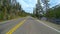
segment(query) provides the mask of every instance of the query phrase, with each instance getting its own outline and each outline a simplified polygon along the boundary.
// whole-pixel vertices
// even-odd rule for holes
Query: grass
[[[9,20],[21,18],[25,17],[27,16],[19,16],[11,18],[5,20],[1,19],[0,18],[0,22]]]

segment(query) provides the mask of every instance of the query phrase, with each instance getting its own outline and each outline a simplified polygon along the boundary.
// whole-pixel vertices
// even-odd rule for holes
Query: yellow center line
[[[10,30],[5,34],[11,34],[15,31],[23,24],[24,24],[24,22],[28,19],[26,19],[22,21]]]

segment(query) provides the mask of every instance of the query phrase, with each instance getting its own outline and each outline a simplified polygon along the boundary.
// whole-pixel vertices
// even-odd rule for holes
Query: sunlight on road
[[[58,0],[0,0],[0,34],[60,34],[60,0],[56,1]]]

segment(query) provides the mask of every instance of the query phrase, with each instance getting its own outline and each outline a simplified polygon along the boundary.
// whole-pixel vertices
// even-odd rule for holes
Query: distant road
[[[55,30],[55,29],[50,28],[47,26],[46,26],[40,22],[35,19],[31,17],[24,17],[26,18],[21,18],[14,20],[8,21],[7,20],[5,24],[1,24],[0,27],[0,34],[60,34],[60,32]]]

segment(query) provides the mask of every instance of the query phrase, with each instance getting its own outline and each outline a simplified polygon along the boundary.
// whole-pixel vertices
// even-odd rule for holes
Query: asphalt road
[[[31,17],[26,17],[24,18],[20,18],[15,20],[7,21],[5,22],[7,23],[1,24],[0,25],[0,34],[60,34],[60,32],[57,31],[53,29],[46,26],[40,22],[35,19]]]

